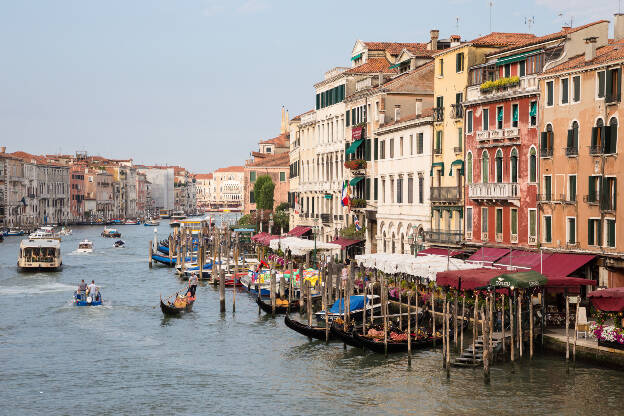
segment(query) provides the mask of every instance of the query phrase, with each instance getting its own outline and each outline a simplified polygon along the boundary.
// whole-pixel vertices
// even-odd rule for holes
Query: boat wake
[[[76,290],[74,285],[61,284],[63,283],[49,282],[51,283],[46,283],[36,286],[20,286],[4,287],[0,287],[0,295],[5,295],[9,296],[14,295],[22,295],[29,294],[34,295],[68,291],[72,291]]]

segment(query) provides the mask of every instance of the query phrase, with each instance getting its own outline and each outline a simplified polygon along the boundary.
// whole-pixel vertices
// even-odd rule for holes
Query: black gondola
[[[331,334],[337,339],[343,342],[348,345],[358,348],[363,348],[363,344],[360,340],[356,339],[353,333],[354,331],[353,327],[350,327],[351,329],[345,332],[343,326],[335,322],[331,324],[330,330]]]
[[[325,327],[320,327],[310,326],[297,321],[295,321],[286,316],[285,321],[286,326],[294,330],[299,333],[308,337],[320,340],[326,340],[326,332]],[[330,340],[334,338],[330,330],[329,335]]]
[[[291,312],[296,311],[299,307],[299,300],[292,300],[289,305],[289,309],[287,306],[276,306],[275,311],[276,314],[284,314],[290,311]],[[272,314],[272,306],[270,302],[264,302],[261,298],[257,297],[256,302],[264,312],[268,314]]]
[[[374,340],[370,338],[362,336],[355,332],[353,334],[355,339],[368,349],[376,353],[385,354],[385,349],[383,339],[379,340]],[[388,339],[387,346],[387,352],[389,353],[406,352],[408,349],[408,345],[407,341],[399,341],[399,342]],[[412,340],[411,345],[412,350],[427,348],[433,346],[434,340],[433,336],[428,338],[420,340]],[[437,342],[441,342],[441,336],[435,339]]]
[[[195,298],[187,302],[185,307],[177,307],[167,300],[166,304],[161,297],[160,302],[161,311],[166,315],[171,316],[178,316],[184,313],[191,311],[195,300]]]

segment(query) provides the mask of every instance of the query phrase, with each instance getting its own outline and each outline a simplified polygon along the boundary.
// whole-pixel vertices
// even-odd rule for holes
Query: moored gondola
[[[326,331],[324,327],[309,326],[309,325],[293,320],[288,316],[285,316],[285,322],[286,326],[294,330],[299,333],[308,337],[320,340],[326,340]],[[330,330],[329,335],[329,340],[334,339],[334,338]]]
[[[383,338],[373,338],[361,335],[354,331],[353,335],[356,341],[361,343],[366,348],[376,353],[385,354],[385,349]],[[407,340],[403,341],[394,341],[388,338],[387,345],[387,352],[390,353],[406,352],[408,349],[408,344]],[[428,348],[433,346],[434,343],[434,337],[428,337],[423,339],[412,339],[411,346],[412,350]],[[441,342],[441,337],[436,337],[435,341]]]
[[[289,306],[287,300],[282,302],[282,300],[276,299],[276,303],[275,314],[284,314],[290,311],[291,312],[295,311],[299,308],[299,304],[298,300],[292,300]],[[270,302],[267,303],[260,298],[256,296],[256,302],[264,312],[268,314],[272,314],[272,306]]]
[[[163,301],[161,296],[160,303],[161,310],[165,315],[172,316],[177,316],[191,311],[196,297],[189,297],[185,296],[180,298],[177,293],[174,295],[176,299],[173,303],[169,300]]]
[[[363,345],[361,341],[355,338],[354,333],[354,327],[352,326],[345,332],[343,325],[339,324],[338,322],[334,321],[331,325],[330,330],[333,337],[339,340],[348,345],[358,348],[363,348]]]

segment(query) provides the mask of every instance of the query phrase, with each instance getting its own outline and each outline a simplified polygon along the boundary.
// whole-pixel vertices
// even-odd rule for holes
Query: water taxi
[[[55,239],[60,241],[61,237],[59,233],[55,232],[53,226],[43,226],[38,229],[34,232],[29,235],[29,240],[40,239]]]
[[[115,228],[111,228],[105,227],[101,234],[102,237],[111,238],[117,238],[121,237],[121,233],[116,229]]]
[[[186,213],[185,215],[184,211],[174,211],[171,215],[171,219],[174,220],[183,220],[187,218]]]
[[[159,211],[159,215],[161,219],[169,219],[171,216],[171,211],[167,209],[162,209]]]
[[[125,242],[123,240],[119,240],[113,243],[115,244],[113,246],[116,248],[121,248],[125,247]]]
[[[79,243],[77,251],[79,253],[92,253],[94,250],[93,243],[90,241],[85,239]]]
[[[30,270],[57,271],[62,268],[62,261],[60,243],[59,239],[35,239],[21,240],[19,255],[17,264],[19,269],[25,271]]]

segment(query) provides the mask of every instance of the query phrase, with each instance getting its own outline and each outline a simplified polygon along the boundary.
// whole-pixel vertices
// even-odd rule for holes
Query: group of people
[[[99,290],[95,284],[94,280],[89,284],[86,283],[84,279],[82,279],[82,280],[78,287],[78,292],[77,290],[78,295],[86,295],[91,296],[94,301],[98,301],[100,295]]]

